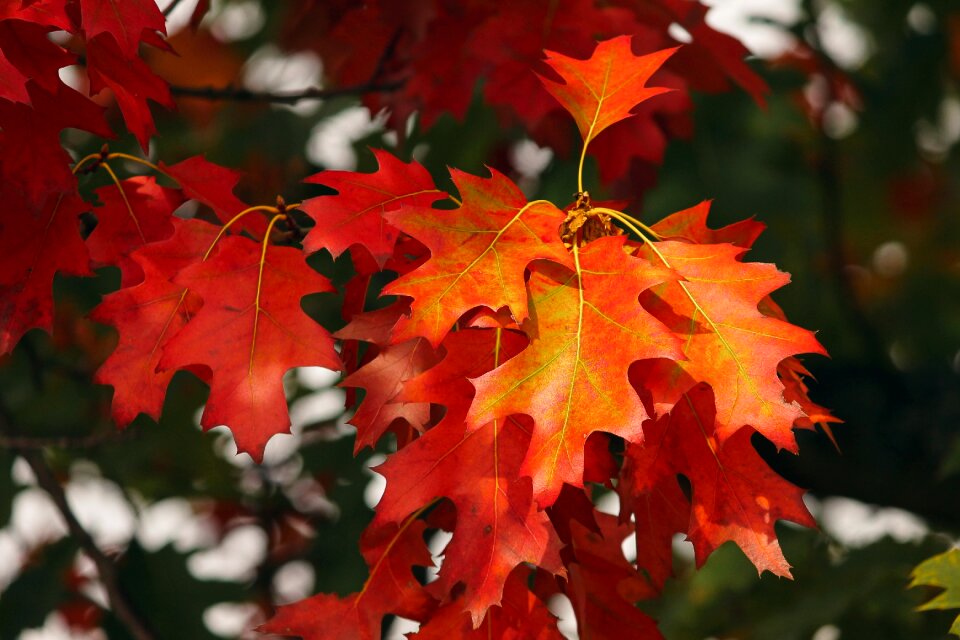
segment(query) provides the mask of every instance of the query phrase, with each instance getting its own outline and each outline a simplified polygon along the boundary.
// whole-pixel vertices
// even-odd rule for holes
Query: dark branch
[[[41,451],[23,447],[16,447],[14,451],[27,462],[34,474],[40,487],[47,492],[65,522],[72,537],[77,541],[81,548],[94,563],[101,581],[107,594],[111,609],[136,640],[154,640],[154,636],[141,618],[130,605],[122,590],[116,566],[110,558],[98,547],[92,537],[80,523],[67,501],[65,493]],[[17,429],[12,426],[8,412],[0,406],[0,431],[8,441],[22,440]]]
[[[281,104],[295,104],[304,100],[315,100],[328,99],[345,96],[354,96],[369,93],[384,93],[396,91],[402,86],[402,82],[391,82],[389,83],[369,83],[339,88],[323,89],[315,87],[296,92],[281,93],[254,91],[239,87],[187,87],[175,85],[170,85],[170,91],[175,97],[192,98],[215,101],[262,102]]]
[[[125,432],[104,432],[81,437],[65,436],[52,436],[48,437],[36,436],[17,436],[0,433],[0,447],[19,450],[38,450],[50,447],[66,449],[88,449],[93,448],[105,442],[117,440],[125,437]]]

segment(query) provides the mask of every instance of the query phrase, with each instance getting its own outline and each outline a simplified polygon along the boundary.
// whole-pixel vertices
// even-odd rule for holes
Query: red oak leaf
[[[641,300],[646,308],[671,328],[683,343],[683,359],[644,379],[643,385],[652,391],[655,403],[669,409],[694,382],[710,383],[716,396],[718,431],[721,442],[745,425],[752,426],[779,447],[796,452],[793,423],[804,414],[798,404],[784,400],[784,386],[776,372],[781,360],[798,353],[825,353],[813,333],[761,313],[757,306],[768,294],[789,282],[789,276],[769,264],[740,262],[743,249],[729,244],[700,245],[666,240],[643,250],[644,254],[669,266],[682,278],[644,295]]]
[[[109,34],[115,41],[123,58],[132,59],[137,57],[139,44],[144,37],[144,30],[165,32],[165,19],[154,0],[80,0],[81,17],[83,30],[88,41],[104,33]]]
[[[30,102],[26,89],[26,81],[31,80],[49,93],[56,93],[62,83],[58,72],[60,68],[73,64],[76,60],[76,56],[50,40],[49,34],[51,27],[18,20],[0,21],[0,56],[5,57],[13,72],[11,76],[0,75],[0,84],[12,84],[19,102]]]
[[[387,220],[428,247],[432,256],[426,263],[385,287],[385,294],[412,296],[410,318],[400,318],[392,338],[396,342],[423,335],[436,347],[460,316],[474,307],[483,306],[493,310],[506,306],[519,322],[527,315],[527,297],[524,285],[525,268],[532,260],[545,259],[572,266],[572,259],[559,238],[558,227],[566,216],[553,205],[544,201],[527,202],[519,188],[503,175],[493,169],[489,180],[452,169],[451,176],[461,195],[463,205],[450,211],[409,205],[386,215]]]
[[[143,270],[144,278],[140,284],[122,289],[105,297],[91,315],[94,320],[115,327],[120,335],[117,347],[95,374],[95,382],[115,387],[111,414],[119,428],[124,428],[142,412],[158,421],[169,383],[175,371],[157,371],[164,348],[202,304],[202,299],[179,284],[172,283],[172,278],[178,271],[195,262],[199,262],[217,235],[218,227],[201,221],[174,219],[175,234],[166,241],[149,244],[134,252],[129,260]]]
[[[646,475],[636,473],[632,466],[632,458],[628,457],[625,461],[618,488],[621,498],[621,519],[628,519],[630,515],[634,516],[636,532],[636,563],[639,570],[643,571],[653,587],[658,591],[662,590],[666,581],[673,573],[673,534],[686,532],[690,518],[690,503],[677,480],[675,474],[658,477],[641,492],[633,483],[647,480]],[[661,442],[653,441],[650,433],[645,433],[646,439],[642,451],[653,450],[660,451]]]
[[[98,224],[86,241],[95,266],[112,265],[120,267],[122,274],[121,286],[125,287],[140,281],[144,275],[140,266],[130,258],[130,253],[143,245],[165,239],[173,233],[173,212],[184,201],[179,191],[159,186],[154,178],[139,176],[124,180],[117,186],[100,187],[96,192],[102,205],[94,209]]]
[[[76,181],[69,168],[71,158],[60,145],[60,130],[70,127],[82,129],[103,137],[112,137],[112,133],[103,118],[103,109],[78,92],[61,83],[55,94],[47,92],[33,82],[29,82],[26,87],[30,97],[30,105],[0,101],[0,148],[18,151],[0,154],[0,176],[4,185],[14,187],[23,192],[23,205],[33,213],[40,214],[52,205],[47,200],[76,191]],[[13,201],[20,204],[21,198]]]
[[[697,566],[701,566],[712,552],[726,541],[735,541],[760,572],[767,570],[779,576],[790,577],[789,565],[783,557],[774,528],[776,521],[785,519],[810,527],[816,526],[802,500],[803,491],[774,473],[758,455],[751,442],[754,429],[746,426],[721,442],[718,430],[720,425],[715,419],[714,395],[708,385],[700,384],[684,395],[670,414],[646,426],[647,440],[643,446],[628,445],[627,457],[631,459],[632,487],[656,488],[659,479],[673,478],[678,473],[685,474],[692,486],[692,504],[687,536],[694,544]]]
[[[326,640],[332,638],[347,640],[379,640],[381,636],[381,622],[384,615],[391,613],[415,620],[425,620],[435,606],[435,601],[416,580],[411,571],[411,565],[432,566],[431,556],[423,540],[426,524],[411,517],[402,526],[390,525],[378,528],[367,528],[361,540],[361,550],[370,570],[369,576],[362,589],[342,599],[332,594],[320,594],[279,608],[274,617],[258,628],[259,632],[298,636],[306,640]]]
[[[632,53],[630,36],[620,36],[598,44],[592,56],[586,60],[580,60],[547,50],[547,62],[563,79],[562,83],[542,77],[545,87],[574,117],[586,145],[608,127],[631,116],[631,110],[640,103],[669,89],[658,87],[646,87],[646,83],[676,49],[667,49],[638,57]]]
[[[454,638],[461,640],[563,640],[564,636],[557,630],[556,619],[543,602],[526,586],[530,571],[524,568],[519,568],[510,575],[504,586],[502,601],[499,606],[491,607],[480,626],[475,628],[470,615],[464,613],[464,605],[462,597],[436,610],[416,634],[409,636],[412,640],[449,640]]]
[[[167,83],[158,76],[138,57],[124,57],[112,38],[104,34],[87,42],[87,67],[92,95],[108,87],[113,93],[129,130],[135,135],[143,150],[147,150],[149,137],[156,131],[147,101],[151,100],[171,110],[174,106]]]
[[[471,615],[475,626],[479,626],[488,608],[499,603],[505,581],[516,566],[527,561],[555,573],[563,572],[556,549],[551,546],[549,518],[533,504],[530,479],[517,477],[530,437],[530,431],[513,418],[492,422],[472,432],[466,432],[463,420],[473,389],[465,376],[491,370],[498,361],[516,353],[526,342],[521,335],[492,329],[469,329],[450,334],[444,342],[447,354],[442,363],[406,384],[403,397],[439,402],[449,406],[444,421],[392,456],[376,471],[387,479],[387,486],[374,522],[397,522],[438,497],[449,497],[457,507],[457,524],[438,579],[438,587],[448,593],[457,582],[465,583],[464,607]]]
[[[28,330],[36,327],[51,333],[53,316],[53,279],[57,272],[73,275],[91,275],[88,253],[80,234],[79,215],[90,208],[76,193],[67,193],[48,199],[46,207],[37,214],[32,214],[15,188],[0,188],[3,203],[14,211],[13,215],[0,216],[0,355],[10,352]]]
[[[302,311],[301,298],[312,293],[333,291],[329,281],[307,265],[302,252],[293,248],[263,246],[239,235],[220,239],[216,251],[209,259],[186,268],[173,281],[200,295],[204,302],[203,307],[167,345],[159,366],[161,370],[201,365],[211,369],[211,392],[200,423],[206,429],[226,423],[233,432],[239,450],[248,452],[256,460],[260,460],[267,441],[273,434],[288,432],[290,422],[282,382],[283,374],[293,367],[314,365],[334,369],[340,368],[331,335]]]
[[[348,171],[324,171],[308,178],[306,182],[322,184],[337,190],[337,195],[307,199],[300,207],[317,222],[304,240],[304,248],[311,252],[326,248],[335,258],[352,245],[360,245],[368,250],[381,268],[393,254],[398,232],[384,217],[384,213],[406,205],[428,207],[434,202],[448,196],[436,188],[429,173],[418,162],[404,163],[386,151],[372,149],[380,168],[377,172],[365,174]]]
[[[387,346],[373,359],[345,378],[340,385],[347,387],[366,389],[366,395],[349,423],[357,427],[357,437],[355,443],[355,453],[367,446],[375,446],[377,442],[396,420],[403,420],[412,428],[421,431],[430,418],[430,406],[425,403],[411,403],[394,400],[405,381],[427,369],[438,361],[434,351],[424,339],[415,338],[399,344]]]
[[[54,27],[71,32],[75,28],[66,9],[67,0],[23,0],[19,2],[15,1],[0,3],[0,20],[15,19]]]
[[[161,162],[159,166],[164,172],[178,182],[183,192],[187,197],[210,207],[220,221],[225,223],[241,212],[248,208],[246,204],[234,195],[234,191],[242,176],[240,172],[213,163],[200,156],[194,156],[173,165],[167,165]],[[266,222],[261,218],[249,215],[236,222],[239,228],[248,230],[258,236],[262,236],[266,229]]]
[[[639,443],[642,439],[641,424],[648,414],[627,380],[630,363],[647,358],[682,358],[676,338],[659,321],[644,311],[637,300],[641,292],[671,277],[669,273],[623,252],[624,237],[607,237],[596,240],[574,254],[575,271],[545,263],[535,263],[529,283],[530,317],[523,325],[532,342],[526,350],[497,369],[473,380],[477,393],[467,420],[472,429],[513,414],[527,414],[535,420],[533,437],[520,473],[533,477],[535,498],[543,509],[554,502],[564,482],[583,487],[584,447],[589,434],[600,429]]]
[[[626,560],[622,551],[622,542],[632,531],[632,526],[619,524],[613,516],[597,512],[596,516],[601,533],[592,532],[578,522],[571,523],[575,562],[569,565],[569,583],[567,591],[576,614],[581,637],[585,640],[619,640],[626,638],[649,640],[662,639],[655,621],[635,606],[636,602],[655,597],[656,593]]]

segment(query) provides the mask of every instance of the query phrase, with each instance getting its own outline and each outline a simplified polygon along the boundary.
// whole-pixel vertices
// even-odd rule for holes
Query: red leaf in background
[[[15,214],[0,216],[0,355],[10,352],[24,334],[32,328],[41,328],[49,333],[52,329],[53,311],[53,282],[56,272],[74,275],[92,275],[87,249],[80,235],[79,215],[90,208],[73,192],[48,199],[46,207],[38,214],[30,213],[16,190],[4,184],[0,189],[1,199]]]
[[[691,481],[692,499],[688,535],[694,545],[698,568],[711,553],[726,541],[735,541],[760,572],[767,570],[779,576],[790,577],[790,568],[783,556],[774,529],[777,520],[788,520],[810,527],[816,526],[802,500],[803,491],[774,473],[758,455],[750,441],[755,429],[744,427],[721,442],[715,417],[714,394],[707,385],[700,384],[682,397],[670,414],[646,425],[647,442],[642,446],[628,445],[626,457],[631,458],[632,486],[655,488],[660,480],[682,473]]]
[[[554,52],[547,51],[547,63],[564,79],[563,83],[542,77],[546,88],[574,118],[586,145],[610,125],[632,116],[631,110],[644,101],[668,90],[660,87],[647,87],[646,82],[676,49],[667,49],[643,56],[636,56],[632,53],[630,36],[623,36],[599,43],[589,60],[579,60]]]
[[[147,151],[149,138],[156,130],[147,100],[151,100],[169,109],[175,108],[166,82],[154,74],[139,57],[124,57],[111,37],[102,35],[87,42],[87,67],[92,95],[98,93],[105,88],[111,89],[122,113],[128,129],[134,134],[143,150]]]
[[[160,168],[178,182],[183,192],[187,197],[210,207],[220,221],[225,223],[249,207],[235,195],[234,191],[242,176],[241,172],[212,163],[201,156],[194,156],[173,165],[159,164]],[[259,237],[266,231],[266,222],[261,218],[248,215],[237,222],[238,228],[245,229]]]
[[[102,204],[94,209],[98,224],[86,241],[94,266],[113,265],[120,267],[122,274],[121,286],[126,287],[139,282],[143,277],[142,269],[130,256],[131,252],[146,244],[162,240],[173,234],[173,212],[183,201],[179,191],[159,186],[154,178],[139,176],[120,181],[120,187],[108,186],[97,189],[96,193]]]
[[[527,297],[524,284],[525,269],[532,260],[547,259],[572,266],[571,257],[559,239],[557,228],[566,216],[552,204],[542,201],[528,203],[518,187],[502,174],[491,169],[491,178],[483,178],[452,170],[451,175],[461,195],[462,206],[451,211],[418,206],[407,206],[387,214],[387,220],[428,247],[432,256],[425,264],[384,287],[385,294],[412,296],[411,315],[400,319],[392,334],[395,343],[421,335],[437,347],[460,316],[474,307],[483,306],[495,311],[505,305],[519,322],[527,315]]]
[[[596,516],[602,533],[593,532],[577,522],[571,523],[572,543],[575,562],[569,565],[569,581],[567,592],[576,613],[581,638],[585,640],[620,640],[625,637],[649,639],[662,639],[655,621],[635,606],[636,602],[655,597],[656,593],[625,558],[622,551],[622,542],[634,529],[630,525],[619,525],[614,517],[598,512]]]
[[[578,487],[583,486],[584,448],[587,436],[594,431],[606,431],[636,442],[642,441],[641,423],[648,415],[628,381],[628,369],[633,361],[649,358],[681,357],[677,340],[658,319],[644,312],[637,299],[641,292],[671,277],[669,273],[623,252],[623,237],[607,237],[594,241],[579,251],[575,273],[557,265],[537,263],[529,280],[530,318],[522,327],[531,337],[530,347],[495,370],[473,380],[477,393],[467,420],[472,429],[513,414],[525,414],[535,419],[534,434],[520,473],[533,477],[535,498],[543,509],[553,503],[565,482]]]
[[[200,423],[205,429],[224,424],[231,428],[239,449],[260,461],[267,441],[274,434],[288,432],[290,421],[281,378],[293,367],[315,365],[337,370],[340,365],[330,334],[301,310],[301,298],[312,293],[333,291],[329,281],[307,265],[301,251],[287,247],[265,247],[239,235],[220,239],[214,254],[207,260],[184,269],[173,281],[200,295],[204,302],[203,307],[167,345],[159,366],[161,370],[201,365],[211,369],[211,392]]]
[[[11,0],[0,4],[0,20],[15,19],[50,26],[69,31],[73,29],[73,25],[67,13],[66,7],[68,0],[18,0]]]
[[[336,190],[338,194],[312,198],[303,202],[301,209],[317,222],[303,242],[305,250],[312,252],[326,248],[335,258],[352,245],[363,246],[368,250],[381,269],[393,254],[399,231],[387,222],[383,214],[405,205],[428,207],[436,201],[447,197],[446,193],[437,189],[429,173],[417,162],[404,163],[386,151],[373,149],[379,168],[375,173],[365,174],[349,171],[325,171],[311,176],[306,182],[322,184]]]
[[[69,127],[82,129],[103,137],[114,137],[103,117],[103,109],[66,85],[60,85],[55,94],[49,93],[31,82],[27,85],[31,106],[0,101],[0,148],[14,151],[0,154],[0,174],[5,185],[15,185],[25,196],[12,201],[21,204],[33,213],[42,213],[42,209],[51,206],[48,200],[76,191],[76,181],[70,170],[71,158],[60,145],[60,131]]]
[[[342,599],[332,594],[320,594],[279,608],[274,617],[258,628],[259,632],[298,636],[306,640],[348,639],[365,640],[379,640],[381,636],[381,622],[384,615],[391,613],[415,620],[424,620],[436,605],[435,601],[417,581],[411,571],[411,565],[432,566],[431,556],[423,540],[423,534],[426,526],[423,521],[410,518],[401,526],[391,525],[378,528],[367,528],[359,544],[370,571],[369,576],[361,590]]]
[[[519,568],[508,577],[503,590],[503,599],[499,606],[491,607],[481,625],[475,629],[471,615],[464,613],[464,599],[460,598],[436,610],[428,622],[422,626],[418,632],[408,637],[412,640],[489,640],[494,639],[527,640],[563,640],[564,636],[557,629],[556,620],[543,601],[527,588],[529,569]]]
[[[118,346],[95,374],[95,383],[113,386],[115,390],[112,405],[112,415],[119,428],[124,428],[142,412],[158,421],[168,385],[176,371],[157,371],[164,348],[202,305],[202,299],[179,284],[172,282],[173,276],[188,265],[200,261],[219,231],[218,227],[201,221],[173,219],[174,235],[167,240],[146,245],[134,253],[129,259],[143,269],[144,279],[140,284],[109,294],[90,315],[94,320],[115,327],[119,334]]]
[[[100,34],[109,34],[118,46],[121,57],[130,60],[137,57],[139,45],[144,38],[144,31],[157,31],[165,33],[165,19],[154,0],[79,0],[83,30],[88,41],[93,40]]]
[[[73,64],[76,59],[75,55],[52,42],[49,38],[50,27],[19,20],[0,20],[0,50],[14,70],[14,76],[3,77],[7,74],[0,74],[0,83],[15,82],[20,79],[16,93],[21,94],[20,102],[29,102],[26,92],[26,83],[29,79],[49,93],[56,93],[62,84],[58,72],[60,68]]]

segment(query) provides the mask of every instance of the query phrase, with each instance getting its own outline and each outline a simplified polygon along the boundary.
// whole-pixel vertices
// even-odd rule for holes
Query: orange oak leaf
[[[400,319],[393,332],[392,341],[398,342],[419,336],[426,337],[436,348],[461,315],[479,305],[495,311],[505,305],[519,322],[527,315],[527,297],[524,284],[525,268],[535,259],[548,259],[572,267],[572,259],[560,240],[557,229],[566,216],[551,203],[544,201],[527,202],[519,188],[503,174],[491,169],[491,178],[482,178],[451,169],[451,176],[461,195],[463,205],[450,211],[418,206],[406,206],[385,215],[389,222],[430,248],[430,259],[420,267],[389,284],[383,291],[388,294],[412,297],[411,315]]]
[[[184,267],[201,260],[217,234],[219,227],[201,221],[173,219],[174,235],[167,240],[147,245],[132,254],[131,261],[143,270],[143,281],[135,286],[124,288],[105,297],[90,315],[94,320],[115,327],[120,339],[115,350],[96,372],[94,379],[96,383],[114,386],[112,415],[119,428],[124,428],[142,412],[158,421],[169,383],[175,371],[156,371],[165,346],[203,304],[200,297],[172,281],[173,276]]]
[[[514,640],[563,640],[564,636],[557,629],[556,618],[548,609],[545,603],[526,587],[530,571],[524,568],[519,568],[510,575],[504,586],[502,601],[499,606],[491,607],[481,625],[476,629],[469,614],[464,613],[464,605],[462,597],[436,610],[416,634],[409,636],[412,640],[489,640],[493,639]]]
[[[90,208],[76,193],[65,193],[47,200],[46,206],[38,213],[31,213],[16,188],[0,188],[3,202],[16,214],[0,216],[0,355],[10,352],[28,330],[36,327],[51,333],[53,321],[53,279],[57,272],[73,275],[91,275],[88,252],[80,234],[79,215]]]
[[[529,281],[530,317],[522,326],[531,339],[529,348],[497,369],[473,380],[477,393],[467,420],[473,430],[488,422],[515,414],[528,414],[535,422],[533,437],[520,473],[533,477],[534,497],[543,509],[554,502],[564,482],[583,487],[584,449],[587,437],[594,431],[606,431],[636,442],[642,441],[641,424],[648,414],[627,380],[630,363],[647,358],[682,358],[677,340],[662,323],[643,310],[638,301],[639,293],[670,278],[670,273],[623,252],[624,237],[602,237],[574,253],[575,271],[547,263],[536,263]]]
[[[558,82],[541,76],[544,86],[573,116],[586,145],[608,127],[631,116],[631,110],[640,103],[670,89],[659,87],[647,87],[646,83],[676,49],[666,49],[642,56],[634,55],[631,48],[631,36],[621,36],[599,43],[589,59],[580,60],[550,51],[546,52],[546,63],[556,71],[565,82]]]
[[[144,35],[144,30],[165,32],[165,19],[154,0],[80,0],[81,21],[86,38],[90,40],[103,33],[110,34],[117,44],[121,53],[127,58],[137,57],[139,45]]]
[[[340,365],[330,334],[301,310],[301,298],[312,293],[333,291],[329,281],[307,265],[301,251],[288,247],[270,247],[237,235],[221,239],[213,256],[182,271],[173,281],[197,293],[204,301],[203,307],[166,346],[159,366],[161,370],[199,365],[211,369],[211,392],[200,422],[205,430],[224,423],[232,429],[239,451],[246,451],[256,460],[260,460],[267,441],[273,434],[288,432],[290,421],[282,381],[284,373],[293,367],[314,365],[339,370]]]
[[[622,542],[633,530],[632,525],[618,524],[615,517],[601,513],[595,513],[600,532],[593,532],[578,522],[571,522],[572,545],[575,561],[569,565],[569,582],[567,592],[576,614],[580,636],[586,640],[618,640],[622,638],[631,638],[657,640],[663,638],[654,620],[635,606],[637,602],[655,597],[656,593],[625,558],[622,549]]]
[[[504,583],[516,566],[527,561],[555,573],[563,573],[556,546],[551,546],[551,529],[548,517],[533,504],[530,478],[517,477],[530,437],[529,429],[513,418],[493,422],[467,433],[463,421],[473,389],[466,376],[491,370],[497,361],[515,353],[527,342],[519,334],[492,329],[469,329],[450,334],[444,342],[447,354],[442,363],[406,384],[403,398],[440,402],[449,406],[445,420],[387,459],[376,471],[388,480],[374,523],[397,522],[439,497],[451,498],[457,509],[457,521],[453,539],[446,548],[437,586],[447,592],[459,581],[466,587],[462,606],[470,613],[475,627],[479,626],[490,606],[500,604]]]
[[[97,225],[86,241],[94,266],[113,265],[121,268],[121,286],[125,287],[142,280],[143,273],[139,265],[130,257],[130,253],[143,245],[165,239],[173,233],[173,212],[184,201],[179,191],[159,186],[153,177],[138,176],[121,181],[118,186],[101,187],[96,192],[101,204],[93,210],[97,218]]]
[[[795,421],[804,415],[800,406],[784,399],[784,386],[776,372],[781,360],[799,353],[826,353],[812,332],[761,313],[757,307],[769,294],[789,282],[789,276],[769,264],[740,262],[743,249],[730,244],[694,244],[663,240],[643,249],[641,253],[672,268],[681,278],[640,297],[644,306],[667,325],[682,341],[684,358],[645,378],[644,385],[652,391],[656,403],[667,409],[679,400],[680,395],[698,381],[710,384],[716,396],[718,431],[721,442],[745,425],[752,426],[779,447],[796,452],[796,443],[792,430]]]
[[[361,550],[369,568],[369,575],[362,589],[344,598],[331,594],[318,594],[304,600],[280,607],[274,617],[258,628],[259,632],[298,636],[305,640],[326,640],[332,638],[347,640],[379,640],[381,636],[381,622],[384,615],[391,613],[415,620],[425,620],[437,603],[416,580],[411,571],[411,565],[432,566],[431,555],[423,540],[425,522],[411,517],[400,526],[394,525],[366,529],[361,540]]]
[[[719,437],[713,391],[706,384],[699,384],[682,397],[671,412],[645,427],[647,439],[643,445],[627,445],[632,487],[655,489],[660,480],[673,479],[681,472],[692,484],[692,503],[687,534],[694,546],[698,568],[724,542],[734,540],[761,573],[766,570],[783,577],[790,577],[790,567],[783,556],[773,527],[777,520],[789,520],[808,527],[817,526],[802,501],[803,491],[774,473],[760,457],[750,441],[755,429],[744,427],[723,441]]]
[[[373,149],[379,169],[370,175],[349,171],[325,171],[311,176],[306,182],[322,184],[336,190],[337,194],[308,199],[299,207],[317,222],[304,240],[304,248],[311,252],[326,248],[335,258],[352,245],[360,245],[368,250],[381,268],[392,255],[398,234],[397,229],[387,222],[383,214],[404,205],[428,207],[434,202],[447,197],[446,193],[436,188],[429,173],[417,162],[404,163],[386,151]]]

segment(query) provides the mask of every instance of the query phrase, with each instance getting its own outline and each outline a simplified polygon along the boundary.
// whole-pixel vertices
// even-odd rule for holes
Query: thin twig
[[[170,92],[176,97],[201,99],[215,101],[260,102],[266,102],[278,104],[295,104],[303,100],[319,100],[339,97],[360,95],[368,93],[383,93],[397,91],[402,85],[401,81],[380,84],[370,83],[338,88],[323,89],[315,87],[296,92],[281,93],[264,91],[255,91],[240,87],[229,86],[225,87],[188,87],[176,85],[170,85]]]
[[[162,12],[164,17],[168,18],[170,15],[183,0],[173,0]]]
[[[127,432],[113,431],[77,437],[73,436],[16,436],[0,434],[0,447],[9,449],[28,450],[38,450],[50,447],[66,449],[91,449],[103,443],[122,439]]]
[[[107,594],[111,609],[136,640],[153,640],[154,636],[148,629],[145,623],[132,607],[123,593],[116,565],[97,545],[90,534],[80,523],[67,501],[65,493],[41,451],[17,446],[16,451],[28,464],[36,477],[38,485],[47,492],[64,520],[71,535],[90,559],[94,562],[101,582]],[[4,407],[0,407],[0,432],[9,440],[20,440],[19,430],[12,426],[8,412]]]

